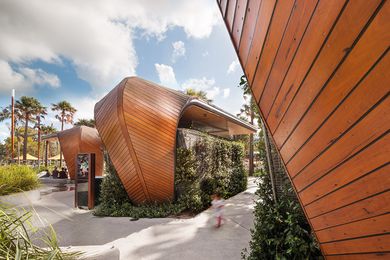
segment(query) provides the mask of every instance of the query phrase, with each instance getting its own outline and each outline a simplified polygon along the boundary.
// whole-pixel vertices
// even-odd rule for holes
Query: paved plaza
[[[220,228],[214,228],[213,210],[209,209],[194,217],[182,219],[170,218],[140,219],[136,221],[130,221],[130,218],[98,217],[93,216],[92,212],[73,208],[74,192],[70,191],[53,192],[42,196],[41,200],[33,204],[34,209],[39,217],[35,217],[34,224],[41,227],[45,227],[50,223],[57,232],[61,246],[113,245],[120,250],[121,259],[240,259],[240,255],[243,248],[247,247],[250,240],[250,229],[253,223],[254,193],[256,189],[255,179],[250,179],[247,190],[227,200],[225,207],[225,224]]]

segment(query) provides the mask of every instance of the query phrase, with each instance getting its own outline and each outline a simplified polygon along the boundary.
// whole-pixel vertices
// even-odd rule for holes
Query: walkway
[[[35,220],[35,225],[46,226],[50,222],[58,234],[61,246],[80,245],[114,245],[120,249],[121,259],[221,259],[225,260],[234,259],[240,259],[240,254],[243,248],[247,247],[250,239],[250,229],[253,224],[254,193],[257,188],[252,178],[248,186],[248,190],[227,200],[225,208],[225,223],[220,229],[214,228],[214,220],[211,210],[207,210],[193,218],[185,219],[162,218],[158,219],[141,219],[137,221],[130,221],[129,218],[95,217],[90,212],[73,208],[73,192],[68,191],[51,193],[42,197],[40,201],[33,205],[40,218]],[[46,219],[46,223],[40,219]]]

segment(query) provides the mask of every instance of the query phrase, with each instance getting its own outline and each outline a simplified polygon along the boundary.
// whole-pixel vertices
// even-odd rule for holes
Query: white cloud
[[[161,38],[171,28],[177,26],[183,28],[187,37],[200,38],[208,37],[217,23],[219,15],[215,2],[209,0],[187,1],[176,1],[172,0],[160,1],[147,0],[143,1],[130,0],[120,0],[114,1],[104,0],[96,2],[91,0],[81,1],[51,1],[39,0],[26,2],[22,0],[5,0],[0,2],[0,60],[23,67],[30,62],[38,60],[51,63],[61,63],[64,57],[74,65],[78,77],[88,82],[94,90],[103,92],[110,89],[120,80],[126,76],[135,75],[138,62],[133,42],[134,29],[138,29],[146,35]],[[24,84],[21,76],[11,70],[6,76],[19,86]],[[9,84],[2,80],[0,85]]]
[[[11,89],[15,89],[18,91],[32,91],[34,85],[46,85],[55,88],[59,87],[61,83],[57,75],[52,74],[48,73],[41,69],[33,69],[26,67],[20,67],[15,70],[11,67],[9,63],[3,60],[0,60],[0,93],[10,92]]]
[[[177,41],[172,43],[173,50],[172,57],[172,62],[175,63],[179,57],[185,56],[186,51],[184,42],[182,41]]]
[[[199,91],[205,91],[209,99],[213,99],[221,93],[219,92],[221,92],[219,87],[215,86],[215,79],[207,79],[206,77],[202,77],[203,78],[193,78],[186,80],[182,85],[182,89],[186,89],[190,88]]]
[[[226,98],[230,96],[230,89],[229,88],[225,88],[224,90],[223,88],[223,98]]]
[[[33,69],[25,67],[20,69],[20,71],[32,84],[41,85],[47,85],[56,88],[60,87],[60,80],[57,75],[51,74],[46,72],[41,69]]]
[[[159,77],[160,83],[165,86],[170,87],[177,87],[177,83],[173,69],[171,66],[163,64],[157,64],[156,62],[155,67]]]
[[[233,73],[237,70],[239,66],[239,62],[237,61],[233,61],[229,66],[227,72],[227,74],[229,74]]]
[[[202,57],[206,57],[209,56],[209,52],[207,51],[206,51],[202,53]]]
[[[209,99],[213,99],[220,94],[220,88],[218,87],[213,87],[210,89],[206,90],[208,100]]]

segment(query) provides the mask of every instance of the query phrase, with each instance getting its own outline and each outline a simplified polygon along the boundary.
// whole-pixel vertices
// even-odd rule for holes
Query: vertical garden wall
[[[187,129],[179,129],[177,133],[177,142],[175,172],[175,197],[173,201],[162,203],[150,203],[145,205],[135,206],[128,197],[126,192],[117,176],[116,171],[111,162],[107,160],[106,176],[102,184],[100,204],[95,211],[95,215],[106,216],[125,216],[137,218],[142,217],[163,217],[171,215],[176,215],[184,211],[195,214],[210,206],[211,194],[219,193],[226,198],[233,196],[246,189],[247,181],[247,176],[243,166],[243,147],[241,143],[214,137],[198,131]],[[114,186],[116,192],[112,192]]]

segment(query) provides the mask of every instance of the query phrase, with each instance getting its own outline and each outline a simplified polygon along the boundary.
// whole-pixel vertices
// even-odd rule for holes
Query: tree
[[[7,155],[7,153],[6,144],[0,143],[0,162],[5,159],[6,159]]]
[[[190,96],[195,97],[202,100],[207,102],[208,103],[212,103],[213,101],[212,99],[208,99],[207,97],[207,93],[204,91],[200,90],[198,91],[194,89],[190,88],[189,88],[185,90],[185,94],[189,95]]]
[[[57,132],[57,131],[53,126],[53,124],[49,125],[42,125],[40,128],[42,134],[47,135]],[[49,151],[51,151],[52,152],[50,148],[50,142],[48,141],[46,141],[45,148],[45,165],[47,168],[47,160],[49,156]]]
[[[42,106],[40,102],[36,99],[33,97],[22,96],[20,99],[16,101],[15,106],[15,110],[19,112],[15,113],[20,115],[24,124],[23,148],[23,160],[25,161],[27,157],[27,143],[29,122],[36,122],[36,116],[46,115],[46,107]]]
[[[55,116],[61,123],[61,131],[63,131],[64,125],[64,123],[68,123],[72,124],[74,115],[77,111],[74,107],[72,107],[70,103],[66,101],[61,101],[56,104],[52,104],[52,111],[56,111],[60,113]],[[62,164],[62,154],[60,151],[60,168]]]
[[[12,117],[12,106],[10,105],[6,107],[1,109],[0,114],[0,122],[1,122],[7,119],[11,119]],[[15,126],[14,124],[15,129],[15,133],[18,126],[19,124],[22,120],[22,115],[21,115],[19,110],[14,110],[14,120]],[[9,156],[12,160],[12,156],[11,152],[10,152]],[[12,151],[11,146],[10,144],[9,151],[11,151]],[[11,128],[10,125],[9,128]],[[11,133],[11,130],[10,131]]]
[[[55,116],[61,123],[61,131],[63,131],[64,125],[64,123],[68,123],[72,124],[74,115],[77,111],[69,102],[65,101],[61,101],[56,104],[52,104],[52,111],[56,111],[60,113]]]
[[[238,115],[243,115],[250,119],[250,123],[253,124],[254,122],[255,117],[260,118],[257,105],[255,102],[251,93],[251,89],[245,76],[244,74],[240,79],[239,87],[244,91],[244,99],[246,100],[248,96],[250,97],[249,104],[244,104],[243,107]],[[254,141],[253,134],[250,134],[249,141],[249,176],[253,176],[254,172]]]
[[[75,124],[74,122],[74,126],[86,126],[94,128],[96,127],[95,124],[95,120],[93,119],[78,119],[78,120]]]

